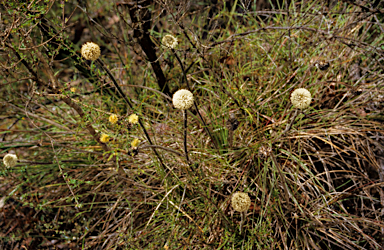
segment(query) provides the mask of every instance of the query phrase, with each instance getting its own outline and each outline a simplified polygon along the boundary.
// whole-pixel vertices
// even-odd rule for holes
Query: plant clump
[[[248,210],[251,204],[251,200],[247,193],[239,192],[234,193],[231,200],[231,204],[235,211],[242,212],[244,212]]]
[[[86,60],[90,60],[94,61],[98,59],[101,53],[100,47],[96,43],[90,42],[84,43],[81,49],[81,53],[82,55]]]
[[[193,94],[188,90],[184,89],[181,89],[174,93],[173,98],[173,104],[175,108],[183,110],[189,109],[193,104],[194,100]]]
[[[10,167],[12,167],[16,165],[17,164],[17,160],[18,160],[17,156],[13,154],[6,154],[3,159],[3,162],[5,166],[9,168]]]
[[[304,109],[308,107],[309,107],[310,104],[312,99],[311,94],[307,89],[303,88],[299,88],[292,92],[291,97],[291,101],[294,107],[300,109]]]

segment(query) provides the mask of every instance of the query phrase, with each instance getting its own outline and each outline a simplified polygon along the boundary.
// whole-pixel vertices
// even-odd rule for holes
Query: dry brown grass
[[[122,249],[381,249],[384,243],[384,198],[383,185],[384,181],[382,39],[382,13],[377,5],[368,9],[341,1],[331,8],[315,0],[269,11],[241,10],[243,1],[239,1],[239,8],[229,8],[221,2],[213,6],[184,2],[156,2],[147,13],[146,0],[141,2],[142,10],[128,4],[100,1],[82,7],[66,1],[63,7],[57,2],[24,4],[13,2],[2,4],[1,65],[1,98],[0,144],[3,156],[8,152],[16,153],[20,160],[16,168],[1,168],[0,194],[4,198],[0,210],[0,245],[2,249]],[[182,111],[173,108],[169,94],[181,88],[188,88],[193,92],[196,106],[188,110],[187,135],[184,139],[184,121]],[[310,107],[303,111],[294,110],[289,99],[291,91],[301,87],[308,89],[313,97]],[[230,204],[231,196],[236,191],[247,192],[251,198],[251,207],[245,215],[235,212]],[[80,57],[80,46],[90,40],[100,45],[102,50],[101,60],[92,63]],[[179,44],[175,51],[161,48],[162,35],[170,33],[177,36]],[[132,113],[139,115],[140,124],[129,124],[127,120]],[[99,140],[101,133],[110,134],[111,140],[106,144]],[[108,123],[109,114],[118,114],[118,124]],[[129,146],[135,137],[142,141],[137,150]],[[146,60],[154,50],[157,60]],[[141,21],[150,18],[149,30]],[[188,148],[189,162],[185,155],[184,143]]]

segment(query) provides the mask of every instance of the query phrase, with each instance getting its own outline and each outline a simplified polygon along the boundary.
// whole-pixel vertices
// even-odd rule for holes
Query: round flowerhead
[[[110,115],[109,120],[109,121],[111,124],[115,124],[118,120],[118,119],[117,115],[114,114]]]
[[[175,108],[183,110],[189,109],[193,104],[194,100],[193,94],[188,90],[184,89],[181,89],[174,93],[173,98],[173,104]]]
[[[263,158],[265,158],[269,156],[272,151],[272,148],[267,145],[263,145],[259,147],[259,155]]]
[[[139,117],[135,114],[131,114],[128,118],[129,123],[133,124],[137,124],[139,119]]]
[[[174,36],[167,34],[169,35],[165,35],[162,39],[162,44],[167,48],[171,48],[171,49],[175,48],[178,44],[177,38],[174,37]]]
[[[294,107],[300,109],[304,109],[308,107],[309,107],[310,104],[312,99],[311,94],[307,89],[303,88],[299,88],[299,89],[294,90],[291,95],[291,101]]]
[[[239,192],[234,193],[231,200],[231,204],[235,211],[242,212],[244,212],[248,210],[251,204],[251,200],[247,193]]]
[[[84,43],[81,49],[81,53],[83,57],[87,60],[91,60],[93,61],[98,59],[101,53],[99,45],[95,44],[97,43],[90,42]]]
[[[107,143],[109,140],[109,135],[103,133],[100,138],[100,141],[103,143]]]
[[[17,160],[18,160],[17,156],[13,154],[6,154],[3,159],[3,162],[5,166],[9,168],[10,167],[12,167],[16,165],[17,164]]]
[[[133,148],[137,148],[137,147],[141,141],[139,139],[135,138],[131,143],[131,145]]]

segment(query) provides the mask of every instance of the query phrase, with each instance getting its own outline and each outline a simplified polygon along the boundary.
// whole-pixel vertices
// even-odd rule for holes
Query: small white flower
[[[17,164],[17,160],[18,160],[17,156],[13,154],[8,154],[4,156],[3,161],[4,165],[9,168],[10,167],[12,167],[16,165]]]
[[[90,42],[86,42],[88,43],[83,44],[81,49],[81,53],[83,57],[87,60],[91,60],[93,61],[98,59],[101,53],[99,45],[95,44],[97,43]]]
[[[162,39],[162,43],[165,47],[173,49],[174,48],[178,45],[177,37],[176,39],[174,36],[167,34],[169,35],[165,35]]]
[[[193,104],[194,100],[193,94],[188,90],[184,89],[181,89],[174,93],[173,98],[173,104],[175,108],[183,110],[189,109]]]
[[[295,108],[304,109],[308,107],[309,107],[310,104],[312,99],[311,94],[307,89],[303,88],[299,88],[292,92],[291,97],[291,101],[293,105]]]

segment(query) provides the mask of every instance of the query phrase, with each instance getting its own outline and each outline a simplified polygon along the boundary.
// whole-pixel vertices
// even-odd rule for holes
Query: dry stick
[[[212,141],[214,145],[215,149],[218,149],[217,143],[210,132],[209,128],[208,127],[200,113],[197,106],[196,102],[195,100],[193,104],[198,115],[204,126],[204,129],[208,134]],[[186,76],[186,72],[184,66],[181,61],[177,54],[176,53],[174,49],[172,49],[172,51],[176,58],[179,63],[183,73],[184,79],[185,80],[189,91],[191,91],[191,89],[188,80]]]
[[[131,109],[134,110],[133,106],[128,98],[124,93],[120,87],[112,74],[107,67],[106,67],[101,59],[97,59],[97,60],[103,69],[109,76],[122,97],[123,97],[126,102]],[[140,119],[138,121],[140,125],[144,132],[147,139],[151,146],[153,144],[148,133]],[[164,164],[162,159],[155,148],[152,148],[155,154],[159,160],[161,164],[164,169],[166,168],[165,164]]]
[[[166,79],[163,72],[156,54],[155,46],[151,39],[149,34],[151,29],[151,11],[147,8],[150,4],[154,4],[152,0],[143,0],[138,2],[134,1],[127,2],[128,7],[130,16],[132,21],[133,31],[133,37],[137,39],[139,44],[146,55],[154,71],[160,90],[165,94],[171,96],[169,88],[167,84]]]

